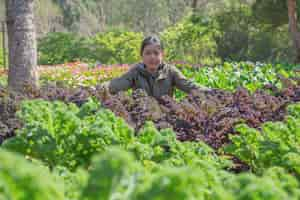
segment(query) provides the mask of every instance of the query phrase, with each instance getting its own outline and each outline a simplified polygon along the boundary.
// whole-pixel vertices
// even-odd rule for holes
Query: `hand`
[[[109,91],[109,82],[102,82],[104,83],[97,84],[95,90],[96,96],[103,101],[107,99],[107,98],[111,96],[110,92]]]
[[[96,85],[96,89],[97,91],[101,91],[105,90],[109,91],[109,81],[105,81],[107,82],[103,82],[101,83]]]
[[[208,93],[210,93],[214,91],[215,91],[215,89],[202,86],[200,87],[199,87],[195,89],[191,90],[191,92],[189,92],[193,95],[194,95],[198,96],[196,95],[199,94],[197,95],[202,94],[204,95]]]

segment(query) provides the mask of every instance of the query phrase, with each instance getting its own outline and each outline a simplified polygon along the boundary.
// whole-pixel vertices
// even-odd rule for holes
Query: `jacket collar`
[[[139,63],[137,68],[140,74],[143,76],[147,78],[150,77],[156,77],[156,80],[160,80],[168,78],[167,77],[167,73],[165,71],[165,63],[160,64],[157,71],[154,75],[147,71],[146,69],[146,65],[143,63]]]

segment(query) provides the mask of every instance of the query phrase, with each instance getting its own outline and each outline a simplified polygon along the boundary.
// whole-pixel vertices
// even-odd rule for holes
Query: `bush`
[[[93,58],[103,63],[114,64],[134,63],[138,61],[140,57],[139,48],[140,50],[140,45],[143,39],[142,33],[130,32],[124,31],[114,30],[104,33],[99,33],[92,39],[92,43],[94,48],[93,53]]]
[[[80,37],[72,33],[54,32],[56,33],[50,33],[45,37],[40,40],[38,44],[39,60],[39,64],[59,64],[73,61],[80,60],[88,59],[90,54],[89,43],[87,39]]]
[[[290,62],[293,57],[293,50],[288,31],[287,25],[281,22],[276,25],[269,23],[269,20],[276,23],[279,22],[273,18],[279,17],[279,15],[271,15],[267,20],[261,20],[258,12],[256,7],[251,8],[248,4],[241,3],[240,7],[234,4],[229,6],[221,12],[214,16],[220,30],[220,34],[216,36],[217,50],[217,54],[222,60],[231,61],[243,61],[247,60],[255,62],[257,61],[266,62]],[[261,14],[266,15],[267,10],[263,10]],[[266,6],[270,6],[269,4],[265,4]]]
[[[91,62],[100,62],[105,64],[128,63],[133,63],[139,61],[139,50],[143,35],[140,33],[131,32],[116,30],[111,31],[97,34],[95,37],[89,38],[80,37],[72,33],[64,33],[58,32],[54,33],[50,33],[45,37],[40,40],[38,45],[39,57],[39,64],[58,64],[80,60]]]
[[[214,39],[214,36],[219,34],[218,30],[214,21],[207,17],[191,15],[176,25],[167,29],[160,34],[164,42],[165,42],[167,59],[170,60],[181,60],[193,63],[209,64],[215,62],[219,60],[216,56],[216,51],[217,45]]]

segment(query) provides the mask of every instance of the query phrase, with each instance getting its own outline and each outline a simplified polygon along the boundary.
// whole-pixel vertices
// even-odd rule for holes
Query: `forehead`
[[[158,44],[149,44],[144,47],[144,51],[161,51],[161,46]]]

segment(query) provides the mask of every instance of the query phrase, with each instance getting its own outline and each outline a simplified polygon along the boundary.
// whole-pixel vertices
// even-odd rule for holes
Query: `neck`
[[[155,68],[152,69],[145,65],[146,70],[151,73],[153,74],[157,72],[158,70],[160,65],[159,65]]]
[[[153,74],[154,73],[158,70],[156,69],[152,69],[146,68],[147,71]]]

